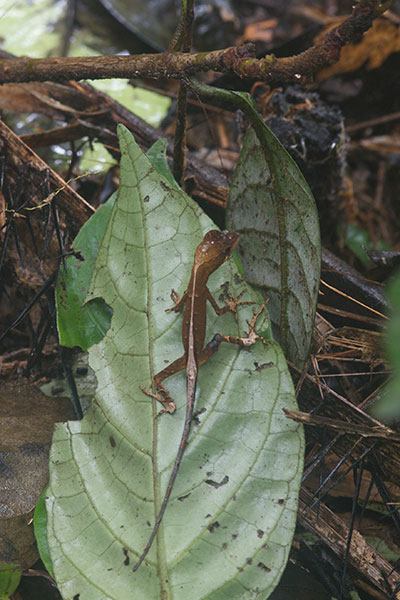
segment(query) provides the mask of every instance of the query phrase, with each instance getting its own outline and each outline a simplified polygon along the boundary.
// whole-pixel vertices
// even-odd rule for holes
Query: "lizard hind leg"
[[[142,386],[138,386],[145,394],[153,398],[162,404],[164,408],[158,413],[157,417],[166,412],[170,414],[174,413],[177,408],[173,399],[165,388],[162,383],[166,378],[185,369],[186,365],[186,359],[185,355],[183,355],[177,359],[153,377],[153,381],[157,389],[157,393],[153,393]]]

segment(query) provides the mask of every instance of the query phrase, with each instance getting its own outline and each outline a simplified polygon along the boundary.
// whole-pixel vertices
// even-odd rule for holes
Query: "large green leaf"
[[[382,421],[391,425],[398,422],[400,415],[399,399],[400,393],[400,270],[390,279],[387,285],[386,294],[390,304],[390,319],[387,325],[386,332],[385,345],[386,355],[392,368],[392,373],[390,378],[378,392],[370,409],[371,414]]]
[[[47,534],[47,514],[45,504],[45,500],[47,491],[47,487],[42,493],[35,508],[33,521],[35,537],[41,560],[45,566],[50,575],[53,576],[53,573],[50,555]]]
[[[0,565],[0,600],[8,600],[18,587],[21,578],[22,572],[16,568],[14,570],[11,565]]]
[[[70,347],[77,346],[85,350],[103,338],[110,325],[112,312],[102,298],[96,298],[90,303],[83,305],[87,290],[91,280],[93,271],[93,265],[103,238],[105,229],[116,198],[114,193],[83,226],[74,241],[74,254],[66,258],[66,268],[61,271],[56,289],[57,324],[60,342],[64,346]]]
[[[256,133],[253,128],[248,131],[232,181],[227,219],[229,228],[241,234],[239,253],[246,279],[270,298],[269,309],[274,332],[279,340],[288,358],[301,368],[308,357],[312,335],[319,283],[321,255],[318,217],[315,202],[310,188],[293,160],[270,130],[261,122],[256,124]]]
[[[60,342],[63,346],[72,347],[77,346],[85,350],[103,338],[110,324],[112,312],[104,302],[102,298],[96,298],[91,302],[84,304],[85,297],[92,277],[94,265],[116,197],[116,192],[95,213],[83,226],[75,239],[73,244],[74,254],[66,257],[65,262],[65,269],[61,269],[56,289],[57,324]],[[160,139],[148,150],[147,155],[155,169],[165,177],[174,188],[180,189],[169,169],[166,154],[167,139]]]
[[[181,316],[164,311],[171,305],[170,294],[171,287],[182,293],[189,278],[194,249],[213,224],[183,192],[171,188],[167,180],[157,173],[124,127],[120,125],[121,159],[121,188],[101,244],[88,298],[102,297],[113,311],[111,325],[103,339],[89,350],[90,364],[98,379],[96,398],[82,420],[57,425],[51,452],[50,483],[47,495],[49,545],[55,578],[65,599],[93,600],[112,599],[197,599],[258,598],[265,600],[278,581],[287,559],[295,523],[298,490],[302,468],[303,441],[301,428],[283,416],[282,407],[295,408],[293,388],[281,350],[271,339],[266,347],[260,342],[247,351],[227,344],[200,369],[196,403],[197,414],[177,479],[160,530],[146,561],[135,573],[131,569],[147,542],[168,481],[181,436],[185,409],[185,373],[179,373],[165,382],[178,407],[175,414],[154,418],[161,407],[140,391],[138,385],[150,387],[152,375],[182,353]],[[211,309],[208,313],[207,340],[217,331],[237,336],[246,326],[244,320],[252,315],[251,307],[241,307],[238,325],[230,313],[217,318]],[[217,299],[226,281],[234,295],[246,287],[231,260],[210,277],[209,287]],[[258,301],[257,295],[247,288],[246,299]]]
[[[279,141],[262,120],[250,95],[246,93],[226,90],[204,85],[192,80],[191,85],[202,98],[211,98],[212,102],[224,106],[234,105],[242,110],[252,125],[246,137],[233,178],[227,214],[228,227],[242,234],[239,250],[246,280],[270,298],[269,307],[274,334],[281,344],[287,357],[301,369],[308,357],[314,321],[319,283],[321,255],[319,224],[316,206],[311,190],[296,164]]]

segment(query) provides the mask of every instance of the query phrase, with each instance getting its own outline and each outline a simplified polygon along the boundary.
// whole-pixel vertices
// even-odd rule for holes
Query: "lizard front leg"
[[[226,306],[219,307],[217,303],[211,293],[207,287],[207,298],[217,315],[219,316],[223,314],[228,311],[233,312],[236,323],[238,319],[237,311],[237,307],[243,305],[248,305],[255,303],[251,301],[239,301],[245,291],[245,289],[240,292],[237,297],[233,297],[229,291],[229,289],[227,292],[229,300],[224,300]]]
[[[205,363],[211,355],[218,351],[221,344],[223,342],[231,343],[246,347],[253,345],[257,339],[261,339],[263,343],[267,343],[264,339],[255,332],[255,327],[258,317],[260,316],[268,302],[268,300],[262,304],[260,308],[253,316],[252,320],[247,322],[249,326],[249,330],[246,337],[240,337],[223,335],[218,333],[214,335],[211,341],[207,344],[198,357],[198,364],[199,366]]]

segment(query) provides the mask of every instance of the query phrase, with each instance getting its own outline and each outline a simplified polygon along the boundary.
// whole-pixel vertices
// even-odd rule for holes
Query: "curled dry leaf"
[[[388,57],[393,53],[400,51],[400,30],[398,25],[394,24],[384,18],[375,20],[370,30],[365,33],[358,44],[350,44],[342,48],[340,59],[338,62],[323,70],[317,76],[318,80],[323,80],[338,74],[353,71],[361,67],[366,63],[367,69],[375,69],[381,66]],[[325,31],[320,35],[326,35]]]

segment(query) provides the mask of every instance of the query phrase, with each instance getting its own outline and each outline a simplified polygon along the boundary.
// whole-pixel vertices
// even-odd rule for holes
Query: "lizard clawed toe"
[[[167,413],[172,414],[176,411],[176,407],[175,403],[171,397],[166,393],[165,398],[160,394],[155,394],[151,392],[142,386],[138,386],[140,390],[148,396],[151,397],[162,404],[165,408],[160,411],[156,416],[157,419],[161,414]]]
[[[245,333],[247,337],[243,339],[243,345],[250,346],[254,344],[257,339],[259,339],[265,344],[269,343],[263,337],[256,333],[255,328],[256,323],[259,317],[270,300],[268,298],[260,307],[257,312],[254,312],[252,320],[249,322],[247,319],[246,321],[249,327],[249,331]]]
[[[235,297],[233,297],[229,290],[227,290],[228,300],[224,299],[224,303],[229,311],[233,312],[236,323],[238,320],[237,307],[244,305],[250,305],[255,303],[252,301],[238,301],[242,296],[246,290],[244,289]]]

